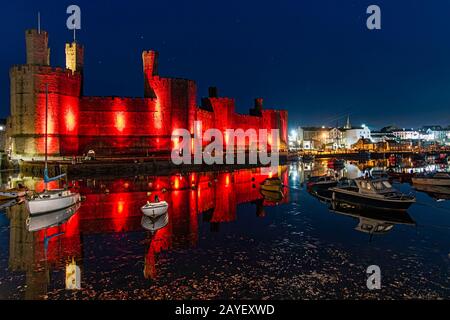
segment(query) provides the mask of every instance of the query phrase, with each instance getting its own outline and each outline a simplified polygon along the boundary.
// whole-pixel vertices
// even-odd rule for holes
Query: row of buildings
[[[385,150],[406,149],[416,147],[428,147],[433,146],[437,147],[446,146],[450,146],[450,126],[446,128],[439,125],[425,126],[419,129],[408,129],[391,126],[385,127],[377,131],[372,131],[367,125],[356,126],[352,126],[348,117],[345,127],[299,127],[291,132],[289,136],[289,144],[291,149],[296,150],[318,150],[322,151],[331,150],[374,150],[381,149]]]

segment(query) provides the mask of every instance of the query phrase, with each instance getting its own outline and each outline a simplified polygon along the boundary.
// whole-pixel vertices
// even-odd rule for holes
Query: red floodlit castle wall
[[[11,115],[9,119],[8,136],[12,138],[10,147],[12,155],[33,157],[44,153],[45,121],[45,88],[48,84],[49,99],[48,130],[48,149],[50,154],[56,156],[70,156],[84,154],[93,149],[97,155],[113,156],[118,155],[135,155],[168,154],[172,146],[171,137],[173,129],[184,128],[194,133],[194,121],[202,121],[203,131],[210,128],[227,129],[280,129],[282,148],[287,144],[287,112],[278,110],[263,110],[262,99],[257,99],[254,108],[250,110],[250,115],[236,114],[234,99],[218,97],[216,89],[211,88],[209,97],[202,100],[201,106],[197,105],[197,84],[191,80],[160,77],[158,73],[158,54],[154,51],[146,51],[142,54],[144,78],[144,98],[98,97],[87,97],[82,95],[84,47],[76,43],[66,45],[66,69],[50,67],[50,62],[47,33],[43,31],[30,30],[26,33],[27,45],[27,64],[13,67],[10,72],[11,84]]]

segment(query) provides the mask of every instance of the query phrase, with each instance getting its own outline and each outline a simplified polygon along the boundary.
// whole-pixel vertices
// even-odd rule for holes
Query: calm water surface
[[[378,216],[364,212],[335,212],[308,192],[303,182],[310,176],[330,172],[352,177],[359,175],[364,168],[373,164],[347,164],[343,170],[328,170],[327,162],[310,164],[293,164],[281,167],[268,173],[258,169],[216,173],[201,173],[155,177],[110,178],[74,181],[85,200],[76,212],[61,212],[51,216],[29,219],[24,203],[4,209],[0,215],[0,299],[268,299],[375,298],[450,298],[450,202],[442,199],[450,197],[445,190],[416,191],[407,183],[394,182],[394,186],[402,191],[416,193],[418,203],[412,206],[405,215],[390,213]],[[170,203],[168,215],[154,221],[143,219],[139,207],[156,195]],[[289,188],[285,188],[283,197],[275,198],[260,194],[259,184],[270,176],[279,176]],[[374,264],[380,266],[382,274],[382,290],[369,291],[366,286],[366,268]],[[42,181],[20,175],[11,179],[10,184],[19,181],[36,190],[43,189]],[[387,230],[383,234],[362,232],[363,225],[381,225]],[[66,290],[66,276],[72,284],[81,286],[81,290]]]

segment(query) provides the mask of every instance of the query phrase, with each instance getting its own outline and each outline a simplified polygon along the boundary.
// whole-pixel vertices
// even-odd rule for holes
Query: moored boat
[[[413,184],[441,186],[450,186],[450,174],[446,172],[439,172],[437,173],[413,177],[412,180]]]
[[[80,202],[81,200],[80,194],[69,191],[71,190],[59,189],[52,190],[45,190],[44,192],[40,193],[33,194],[30,198],[26,200],[26,205],[31,216],[43,214],[60,210],[70,207]]]
[[[311,177],[307,183],[307,187],[310,188],[316,187],[321,188],[328,188],[337,186],[338,182],[333,176],[329,176],[325,175],[326,176],[321,176]]]
[[[169,204],[165,201],[158,201],[160,202],[156,202],[150,203],[152,202],[147,202],[147,204],[141,207],[141,210],[144,215],[151,218],[155,218],[164,215],[168,210]]]
[[[28,189],[23,187],[20,188],[16,188],[3,190],[0,190],[0,201],[9,200],[17,198],[26,196]]]
[[[283,185],[282,186],[282,181],[278,178],[269,178],[265,180],[261,184],[260,186],[261,190],[273,192],[281,192]]]
[[[373,179],[357,178],[359,179],[349,180],[347,184],[343,184],[329,189],[332,193],[332,201],[340,201],[378,209],[397,210],[407,210],[416,201],[414,196],[404,194],[393,188],[389,181],[382,179]]]
[[[427,194],[431,197],[437,200],[437,201],[450,200],[450,186],[438,186],[421,184],[417,184],[413,187],[418,191],[423,192]]]

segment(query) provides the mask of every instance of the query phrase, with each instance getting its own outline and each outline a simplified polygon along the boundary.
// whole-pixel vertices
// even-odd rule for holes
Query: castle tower
[[[26,30],[25,34],[26,36],[26,55],[27,59],[26,63],[30,65],[37,65],[50,66],[50,50],[48,47],[48,33],[45,31],[40,31],[33,29],[31,30]]]
[[[84,49],[82,45],[75,42],[71,42],[73,43],[66,43],[65,47],[66,63],[66,69],[68,69],[72,71],[73,72],[78,72],[83,73],[84,61]]]
[[[256,116],[260,116],[262,115],[263,105],[263,98],[257,98],[255,99],[254,108],[250,109],[250,115]]]
[[[83,81],[84,59],[84,47],[80,44],[75,41],[71,43],[66,43],[65,47],[66,65],[66,69],[72,70],[72,73],[79,72],[81,75],[81,95],[83,95]]]
[[[155,98],[156,96],[153,90],[150,85],[150,79],[153,77],[158,75],[158,52],[151,50],[149,51],[144,51],[142,54],[143,63],[144,81],[144,96],[148,98]]]

